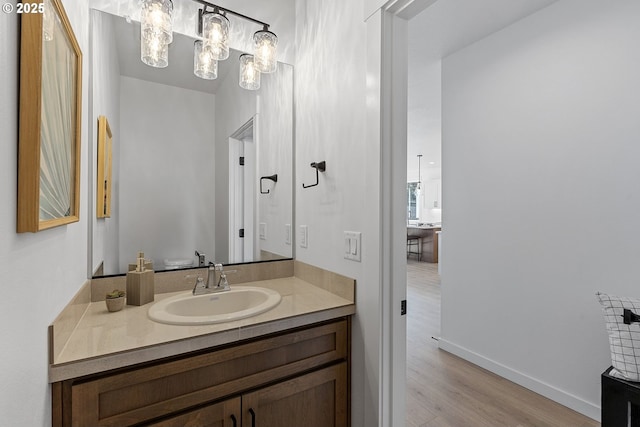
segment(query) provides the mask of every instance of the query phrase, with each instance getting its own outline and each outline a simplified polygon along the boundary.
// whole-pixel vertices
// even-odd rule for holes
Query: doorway
[[[482,7],[481,2],[437,2],[424,8],[419,12],[439,13],[444,14],[428,23],[422,22],[420,27],[426,30],[439,32],[431,35],[424,33],[420,38],[421,44],[431,52],[439,60],[487,36],[500,30],[553,2],[530,2],[525,9],[512,8],[512,2],[496,2],[495,6],[501,12],[483,15],[483,19],[478,19],[481,14],[474,8],[485,7],[484,12],[487,12],[486,4]],[[405,87],[398,88],[398,78],[392,75],[402,76],[404,72],[411,73],[405,69],[408,63],[398,64],[393,60],[393,51],[404,45],[411,49],[410,30],[401,33],[391,31],[384,37],[383,62],[391,70],[387,75],[383,73],[382,84],[392,88],[381,103],[383,107],[392,110],[394,105],[402,102],[402,93],[412,92]],[[388,27],[394,28],[397,21],[405,21],[404,25],[410,26],[420,18],[421,13],[412,13],[409,17],[401,10],[396,12],[394,8],[383,20],[383,30]],[[394,143],[400,139],[391,137],[388,142],[383,138],[383,149],[390,149],[391,155],[401,156],[416,159],[415,155],[420,153],[411,153],[407,151],[409,147]],[[391,184],[398,191],[402,191],[397,184],[400,176],[404,175],[404,185],[410,181],[418,181],[417,177],[413,178],[408,175],[408,168],[400,171],[392,169],[390,177],[385,184]],[[444,301],[447,302],[447,273],[455,270],[448,257],[450,244],[446,243],[443,277]],[[407,117],[391,116],[389,128],[392,132],[395,124],[400,126],[406,123],[406,119],[411,117],[411,111],[407,111]],[[392,332],[402,331],[402,326],[396,317],[390,316],[383,320],[384,323],[390,322]],[[395,245],[404,240],[406,236],[403,230],[395,227],[393,222],[392,231],[399,233],[391,239]],[[390,271],[401,271],[407,264],[394,262]],[[452,182],[450,169],[443,170],[446,188],[447,182]],[[399,412],[403,403],[394,398],[393,412]],[[410,298],[409,299],[409,315],[417,309]],[[446,167],[446,141],[445,140],[443,159]],[[403,294],[401,290],[394,289],[394,296]],[[407,57],[411,58],[418,53],[409,51]],[[446,215],[443,222],[444,229],[448,226]],[[392,360],[397,359],[398,352],[394,351]],[[412,3],[411,1],[402,2],[405,6]],[[422,111],[422,120],[428,120]],[[391,219],[383,219],[384,224]],[[404,102],[409,98],[405,95]],[[388,49],[391,53],[384,51]],[[392,63],[387,64],[385,60]],[[460,178],[459,174],[455,177]]]
[[[254,130],[256,116],[253,117],[230,136],[229,141],[229,219],[229,263],[238,263],[255,261],[257,248],[254,229],[257,218],[255,182],[256,182],[256,167],[257,139]]]

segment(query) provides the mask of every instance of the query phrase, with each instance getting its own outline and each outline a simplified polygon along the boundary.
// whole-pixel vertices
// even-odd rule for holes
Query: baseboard
[[[546,383],[531,377],[465,348],[441,338],[439,341],[439,348],[453,354],[496,374],[526,388],[584,415],[597,421],[600,421],[600,407]]]

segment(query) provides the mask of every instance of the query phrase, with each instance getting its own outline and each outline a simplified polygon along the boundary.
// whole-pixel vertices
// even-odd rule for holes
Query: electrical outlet
[[[260,223],[259,226],[259,236],[261,240],[266,240],[267,238],[267,224],[265,223]]]
[[[291,245],[291,224],[285,224],[285,242],[287,245]]]
[[[300,247],[305,248],[309,247],[308,246],[308,226],[306,225],[301,225],[300,228]]]
[[[359,262],[361,262],[361,232],[357,232],[345,231],[344,234],[344,258],[347,259]]]

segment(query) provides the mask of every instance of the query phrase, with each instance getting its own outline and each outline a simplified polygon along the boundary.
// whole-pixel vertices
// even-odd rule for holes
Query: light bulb
[[[260,73],[255,64],[253,55],[245,54],[240,56],[240,64],[239,85],[243,88],[249,90],[256,90],[260,88]]]
[[[160,36],[145,40],[141,44],[141,60],[146,64],[158,68],[163,68],[168,66],[168,44],[163,42],[163,38]]]
[[[203,15],[203,48],[212,53],[214,60],[226,60],[229,56],[229,48],[228,44],[229,32],[229,21],[225,16],[218,13],[207,13]]]
[[[141,19],[141,60],[148,65],[159,68],[165,68],[168,64],[168,45],[173,41],[172,26],[172,20],[173,4],[171,0],[142,0]]]
[[[160,38],[162,42],[167,44],[172,42],[173,38],[172,31],[172,19],[173,5],[171,0],[143,0],[141,14],[141,39],[147,39]]]
[[[256,32],[253,37],[254,43],[254,52],[255,62],[258,70],[263,73],[272,73],[277,69],[276,51],[278,40],[275,34],[265,29],[261,31]]]
[[[203,43],[200,39],[194,42],[194,74],[203,79],[213,80],[217,78],[217,71],[218,65],[217,60],[214,59],[212,53],[208,50],[203,48]]]

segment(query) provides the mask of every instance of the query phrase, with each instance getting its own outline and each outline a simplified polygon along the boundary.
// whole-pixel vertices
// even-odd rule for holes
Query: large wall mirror
[[[288,258],[292,258],[293,166],[293,67],[279,62],[276,73],[263,75],[259,91],[247,91],[238,86],[238,57],[243,52],[233,51],[228,60],[219,62],[218,77],[214,80],[202,80],[193,74],[193,38],[176,33],[169,48],[169,66],[161,69],[149,67],[140,61],[140,23],[93,9],[91,15],[91,111],[94,129],[92,186],[95,195],[89,204],[92,220],[91,271],[95,276],[125,273],[139,250],[152,260],[156,271],[198,265],[196,251],[206,256],[206,260],[230,264]],[[95,210],[97,123],[99,115],[109,120],[112,138],[111,217],[97,219]],[[259,178],[277,175],[277,181]]]

